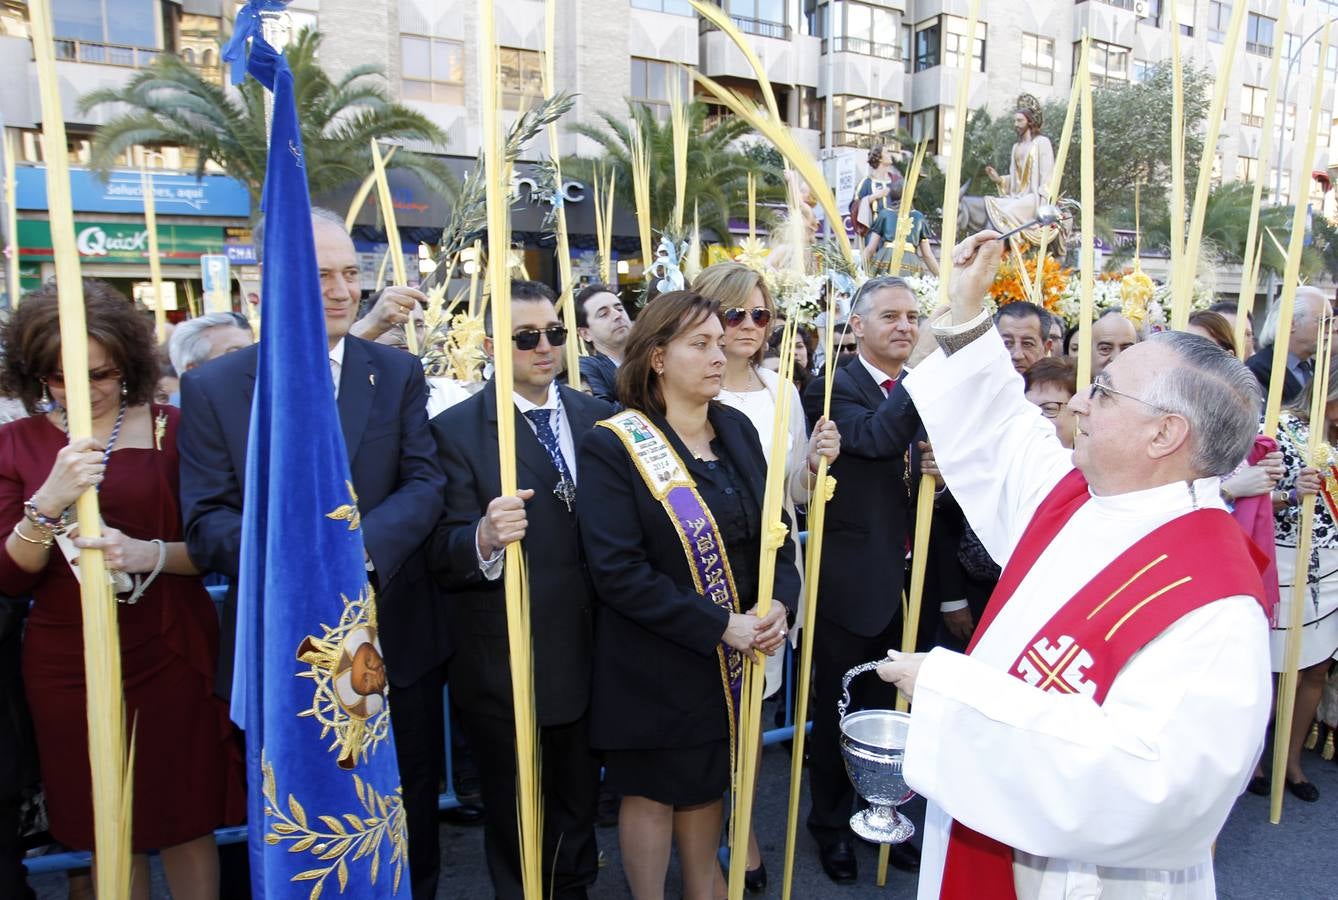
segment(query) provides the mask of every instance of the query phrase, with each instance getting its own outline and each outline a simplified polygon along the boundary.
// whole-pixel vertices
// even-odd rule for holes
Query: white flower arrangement
[[[809,324],[815,321],[822,310],[822,292],[827,279],[824,275],[804,275],[789,269],[777,270],[765,266],[764,274],[768,289],[779,311],[787,318],[793,318],[802,324]]]

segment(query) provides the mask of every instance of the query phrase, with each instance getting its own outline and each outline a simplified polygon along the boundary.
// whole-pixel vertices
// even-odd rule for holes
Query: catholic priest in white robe
[[[1162,334],[1126,352],[1070,403],[1079,427],[1073,452],[1063,450],[1052,426],[1026,398],[1007,351],[981,305],[1003,247],[986,231],[956,247],[950,310],[932,324],[939,349],[905,379],[946,482],[983,544],[1006,569],[967,653],[898,654],[879,673],[913,698],[904,772],[910,786],[928,799],[919,900],[1214,898],[1211,846],[1260,756],[1271,699],[1269,633],[1257,551],[1223,509],[1218,480],[1245,458],[1256,429],[1257,386],[1244,366],[1206,341],[1187,334]]]

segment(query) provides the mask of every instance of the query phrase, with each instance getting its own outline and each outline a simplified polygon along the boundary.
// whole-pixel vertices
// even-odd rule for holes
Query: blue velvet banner
[[[232,716],[246,730],[252,882],[255,898],[378,897],[395,895],[407,870],[405,824],[378,637],[375,604],[364,563],[363,537],[330,374],[320,280],[314,248],[309,196],[291,73],[284,58],[265,43],[258,30],[253,31],[248,71],[273,92],[273,119],[263,206],[266,215],[260,348],[248,448]]]

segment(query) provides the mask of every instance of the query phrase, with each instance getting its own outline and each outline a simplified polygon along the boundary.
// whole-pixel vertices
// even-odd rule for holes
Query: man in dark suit
[[[827,508],[814,645],[815,711],[810,750],[811,807],[807,825],[817,842],[824,871],[838,884],[856,881],[857,868],[848,821],[854,811],[855,795],[841,759],[837,708],[843,674],[856,665],[885,656],[888,649],[901,647],[901,600],[911,522],[912,446],[921,427],[917,412],[899,383],[918,335],[918,306],[914,294],[902,279],[883,277],[866,282],[854,299],[849,323],[858,340],[858,357],[835,370],[830,417],[841,433],[842,454],[831,470],[838,486]],[[896,695],[875,682],[862,678],[852,683],[853,706],[893,708]],[[806,412],[814,422],[821,415],[822,385],[816,381],[805,394]],[[895,845],[892,861],[899,869],[914,870],[919,865],[912,847]],[[938,616],[924,616],[923,634],[937,628]]]
[[[415,898],[435,896],[439,865],[437,808],[444,728],[442,694],[449,651],[445,617],[428,571],[422,547],[439,515],[445,486],[426,419],[426,382],[417,358],[347,334],[357,307],[359,271],[354,245],[337,214],[313,209],[315,250],[321,277],[330,354],[330,376],[315,371],[311,377],[332,377],[362,525],[369,577],[377,594],[380,635],[392,693],[391,716],[408,824],[410,874]],[[255,345],[226,355],[185,373],[181,383],[182,413],[179,435],[181,494],[189,555],[201,568],[223,574],[235,585],[238,578],[246,453],[257,358]],[[234,587],[224,602],[217,686],[221,692],[231,692],[236,600]],[[302,525],[295,523],[293,540],[302,540]]]
[[[1313,357],[1318,345],[1320,322],[1328,299],[1317,287],[1300,286],[1295,296],[1286,357],[1287,370],[1284,374],[1282,401],[1288,403],[1295,399],[1313,376]],[[1270,385],[1275,341],[1285,323],[1279,323],[1279,306],[1275,302],[1258,337],[1262,347],[1246,361],[1246,365],[1259,381],[1266,397]]]
[[[590,284],[575,296],[575,310],[579,336],[594,352],[580,358],[580,375],[584,386],[591,395],[610,403],[617,403],[617,374],[630,331],[630,321],[620,298],[611,287],[601,284]]]
[[[497,444],[497,383],[435,417],[431,424],[447,479],[446,506],[429,543],[432,572],[449,597],[447,605],[458,647],[450,667],[454,699],[480,771],[485,813],[486,854],[495,894],[503,900],[522,899],[516,805],[514,712],[502,571],[504,546],[521,539],[529,571],[537,722],[540,727],[543,799],[545,897],[581,900],[599,872],[594,827],[599,762],[589,748],[589,706],[591,687],[592,589],[579,546],[574,503],[578,480],[575,447],[597,421],[614,412],[610,404],[554,383],[561,347],[568,338],[555,309],[553,291],[536,281],[512,283],[512,334],[487,339],[489,354],[495,339],[513,340],[514,398],[503,405],[514,418],[519,493],[502,497]]]

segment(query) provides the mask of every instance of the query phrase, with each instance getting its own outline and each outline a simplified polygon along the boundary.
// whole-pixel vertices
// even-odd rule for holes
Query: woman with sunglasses
[[[151,403],[158,377],[158,361],[150,322],[108,284],[90,278],[84,282],[93,437],[69,440],[56,290],[53,284],[29,295],[3,328],[0,392],[21,399],[31,416],[0,427],[0,594],[34,596],[23,647],[23,676],[36,734],[52,836],[71,849],[93,850],[93,836],[80,592],[76,563],[79,548],[101,548],[114,577],[127,719],[134,726],[132,898],[149,898],[148,850],[159,850],[174,898],[216,898],[220,894],[214,829],[243,819],[245,799],[240,756],[226,705],[213,694],[219,631],[216,613],[183,544],[176,445],[177,409]],[[73,503],[89,489],[96,490],[104,523],[100,538],[73,537]],[[71,875],[71,896],[92,896],[90,879]]]
[[[626,876],[635,900],[663,900],[671,845],[677,842],[686,900],[716,900],[722,804],[736,757],[737,701],[745,658],[781,651],[788,630],[787,613],[798,604],[799,582],[792,543],[783,541],[775,562],[774,602],[765,617],[756,615],[766,462],[757,434],[745,414],[715,402],[725,364],[724,333],[715,302],[691,291],[665,293],[646,305],[633,325],[618,378],[618,395],[625,408],[590,431],[582,442],[578,465],[584,483],[576,501],[582,542],[597,596],[592,712],[592,744],[605,752],[606,785],[621,798],[619,837]]]
[[[793,384],[761,365],[776,309],[761,273],[738,262],[721,262],[705,268],[694,281],[694,289],[720,304],[724,331],[725,364],[719,401],[744,413],[753,424],[769,463],[777,403],[782,389],[792,392],[785,470],[784,509],[793,522],[796,518],[796,508],[808,505],[821,456],[833,463],[839,454],[840,436],[834,423],[822,418],[815,424],[812,435],[807,437],[801,397]],[[755,831],[749,838],[748,888],[759,892],[765,889],[767,877]],[[782,653],[768,659],[765,696],[770,697],[780,689],[784,665]],[[799,567],[798,535],[793,529],[790,538]]]

